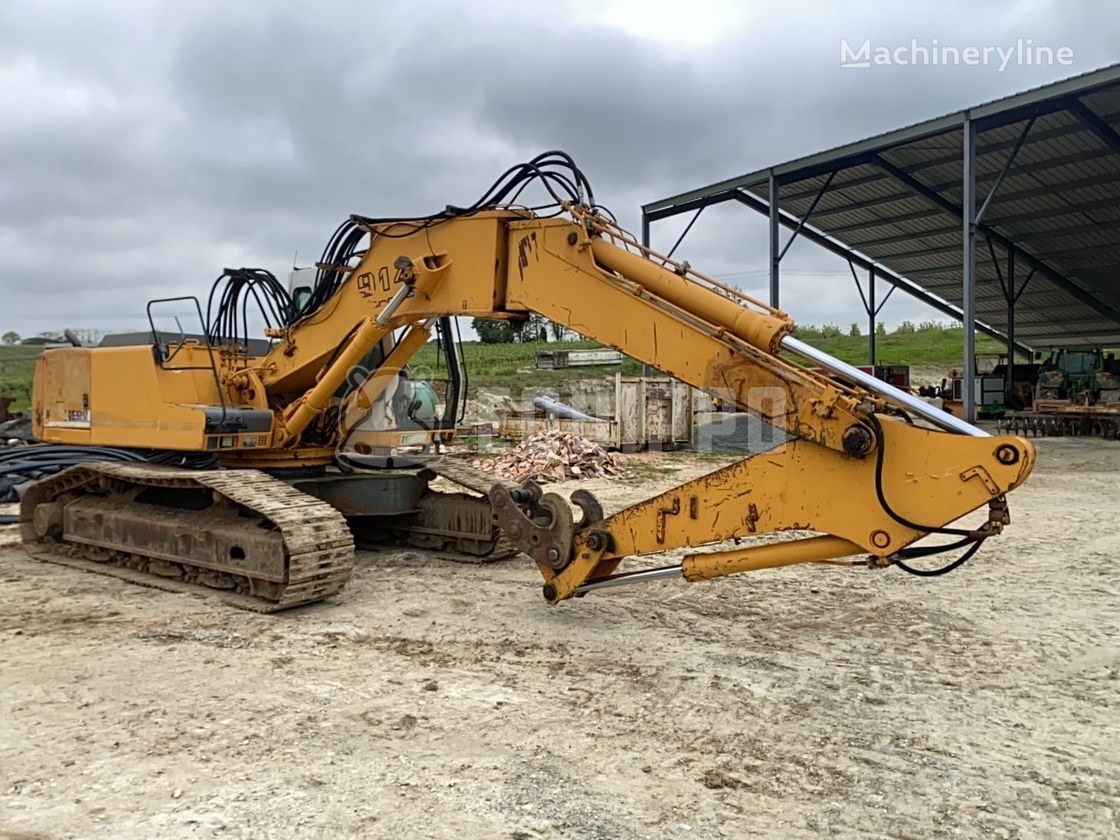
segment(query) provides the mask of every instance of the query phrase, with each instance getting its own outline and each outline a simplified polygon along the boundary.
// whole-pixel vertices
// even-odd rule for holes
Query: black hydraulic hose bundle
[[[560,151],[549,151],[507,170],[471,205],[464,207],[447,206],[444,210],[425,216],[410,218],[376,218],[355,214],[341,223],[329,239],[319,261],[315,282],[308,297],[298,306],[287,288],[266,270],[254,268],[225,269],[213,284],[207,304],[205,330],[208,341],[215,346],[246,347],[249,335],[248,308],[251,299],[268,327],[287,327],[315,314],[333,297],[342,285],[355,258],[360,257],[371,226],[382,226],[377,235],[383,238],[401,238],[450,220],[501,207],[514,205],[525,190],[533,184],[541,185],[551,201],[528,208],[535,212],[551,209],[559,211],[564,203],[583,204],[614,218],[607,209],[595,204],[593,190],[588,180],[569,155]]]
[[[266,270],[257,268],[226,268],[213,284],[207,303],[205,328],[207,340],[213,345],[247,347],[249,335],[248,310],[250,299],[254,301],[267,327],[283,327],[293,320],[294,305],[288,290],[276,277]]]
[[[527,208],[535,212],[553,209],[560,212],[564,203],[584,205],[614,218],[610,211],[596,204],[590,182],[568,154],[561,151],[550,151],[508,169],[473,203],[464,207],[448,206],[438,212],[425,216],[406,218],[377,218],[355,214],[341,223],[330,237],[318,262],[316,278],[309,295],[297,305],[289,290],[268,271],[256,268],[225,269],[213,284],[207,304],[205,330],[210,345],[247,349],[249,330],[248,317],[250,300],[254,302],[267,327],[289,327],[314,315],[336,295],[357,259],[366,252],[371,226],[380,226],[376,236],[383,238],[402,238],[447,221],[498,208],[514,206],[524,191],[533,184],[541,186],[549,198],[547,203]]]
[[[908,565],[900,559],[896,558],[895,563],[899,568],[911,575],[922,577],[935,577],[947,574],[967,562],[978,550],[983,543],[983,538],[977,538],[971,541],[971,546],[962,554],[954,560],[944,566],[930,570],[920,569]],[[939,550],[929,552],[931,554],[944,552],[968,543],[965,539],[959,543],[943,546],[931,547]],[[930,555],[910,553],[919,549],[906,549],[899,555],[910,558]]]
[[[88,462],[118,462],[145,463],[194,469],[209,469],[217,467],[217,460],[210,453],[179,452],[167,450],[137,450],[121,448],[56,444],[41,444],[0,450],[0,502],[17,502],[22,485],[50,476],[69,467]]]
[[[446,221],[472,215],[482,211],[515,205],[522,193],[532,184],[541,185],[551,200],[545,204],[529,207],[535,212],[552,209],[560,210],[563,203],[582,204],[613,217],[608,210],[595,203],[593,190],[588,180],[569,155],[560,151],[550,151],[541,154],[529,161],[509,168],[489,187],[477,201],[466,207],[447,206],[444,210],[425,216],[409,218],[378,218],[354,214],[340,224],[329,240],[318,263],[318,271],[312,293],[299,310],[292,313],[292,323],[312,315],[331,299],[345,279],[352,260],[363,252],[362,246],[371,226],[382,226],[377,235],[384,238],[402,238]]]

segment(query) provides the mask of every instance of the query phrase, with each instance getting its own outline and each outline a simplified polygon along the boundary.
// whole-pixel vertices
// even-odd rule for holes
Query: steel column
[[[874,366],[876,363],[876,317],[877,313],[875,300],[876,282],[876,275],[875,268],[873,265],[869,271],[868,307],[867,308],[869,316],[869,344],[868,349],[869,357],[869,365]]]
[[[962,301],[964,334],[963,395],[963,417],[966,422],[971,423],[975,420],[975,397],[974,392],[975,370],[975,246],[976,224],[975,187],[975,127],[969,114],[966,111],[962,131],[962,192],[963,196],[962,229],[963,240]]]
[[[769,177],[769,255],[770,259],[769,290],[769,304],[775,308],[780,308],[779,299],[780,299],[779,278],[781,254],[779,248],[780,218],[780,186],[772,171]]]
[[[650,216],[643,207],[641,222],[641,243],[644,248],[650,248]],[[649,376],[653,375],[653,371],[650,365],[643,363],[642,372],[642,376]],[[697,212],[703,209],[703,205],[701,205]]]
[[[874,265],[868,266],[869,279],[868,284],[868,294],[865,295],[855,270],[854,261],[849,257],[848,265],[865,311],[869,318],[869,364],[875,366],[875,335],[876,317],[881,306],[876,308],[875,295],[875,281],[876,277]],[[883,303],[887,302],[885,297]]]
[[[805,225],[800,235],[828,251],[865,269],[875,266],[878,276],[890,284],[888,295],[900,287],[909,295],[947,316],[959,321],[963,318],[963,312],[956,306],[928,292],[916,282],[883,266],[811,225]],[[769,204],[752,193],[738,191],[734,198],[744,205],[761,214],[769,214]],[[980,321],[977,325],[978,330],[1002,342],[1006,339],[1003,333]],[[781,223],[791,230],[797,225],[798,219],[788,212],[781,212]],[[1020,353],[1029,354],[1031,349],[1020,345]],[[886,301],[885,297],[878,305],[880,313]],[[914,271],[910,275],[929,273],[921,271]],[[955,273],[956,266],[945,269]]]
[[[1007,298],[1007,324],[1006,328],[1008,364],[1005,376],[1005,395],[1012,391],[1014,380],[1015,352],[1014,338],[1015,328],[1015,305],[1018,297],[1014,294],[1015,287],[1015,249],[1009,249],[1007,259],[1007,285],[1005,291]]]

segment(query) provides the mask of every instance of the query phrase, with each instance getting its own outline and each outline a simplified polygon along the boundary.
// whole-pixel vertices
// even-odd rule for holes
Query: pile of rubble
[[[519,482],[531,479],[541,482],[560,481],[573,478],[625,477],[626,473],[618,457],[594,442],[568,432],[558,431],[547,431],[531,435],[493,460],[474,460],[473,465],[504,479]]]

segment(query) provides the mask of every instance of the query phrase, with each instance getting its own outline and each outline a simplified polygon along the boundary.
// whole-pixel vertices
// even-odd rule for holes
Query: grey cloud
[[[901,43],[912,36],[970,43],[1034,35],[1074,46],[1078,72],[1109,62],[1120,32],[1120,13],[1096,4],[1054,3],[998,7],[968,3],[760,6],[746,15],[731,15],[720,39],[692,50],[599,23],[588,12],[575,24],[550,7],[521,4],[416,3],[108,4],[8,2],[0,6],[0,86],[8,113],[0,128],[0,279],[7,296],[2,327],[28,332],[64,325],[121,328],[141,323],[143,300],[158,295],[207,292],[209,281],[225,263],[260,264],[281,273],[298,248],[302,261],[314,258],[339,219],[349,213],[412,214],[472,200],[505,167],[549,147],[570,150],[596,185],[597,195],[634,228],[640,203],[1058,78],[1065,68],[1018,68],[1003,74],[972,68],[855,72],[838,69],[839,38]],[[682,247],[693,264],[760,290],[764,287],[765,222],[743,208],[709,210]],[[801,320],[847,322],[863,317],[846,268],[833,258],[799,245],[789,252],[788,308]],[[669,246],[687,219],[657,224],[654,243]],[[895,297],[888,311],[924,318],[929,312]],[[646,15],[644,4],[633,1],[632,15]],[[729,1],[708,14],[741,8]]]

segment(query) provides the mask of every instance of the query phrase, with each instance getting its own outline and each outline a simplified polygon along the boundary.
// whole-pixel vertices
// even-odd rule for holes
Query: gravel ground
[[[612,590],[549,609],[540,598],[538,574],[524,561],[477,567],[438,561],[417,553],[363,554],[350,587],[333,601],[270,618],[32,561],[18,548],[12,527],[0,533],[0,839],[200,837],[650,838],[675,837],[1116,837],[1120,788],[1120,617],[1116,576],[1120,444],[1047,438],[1034,477],[1011,497],[1014,525],[958,573],[929,581],[891,570],[783,569],[692,585],[670,582]],[[716,467],[712,460],[686,455],[645,456],[631,481],[591,483],[611,510]]]

